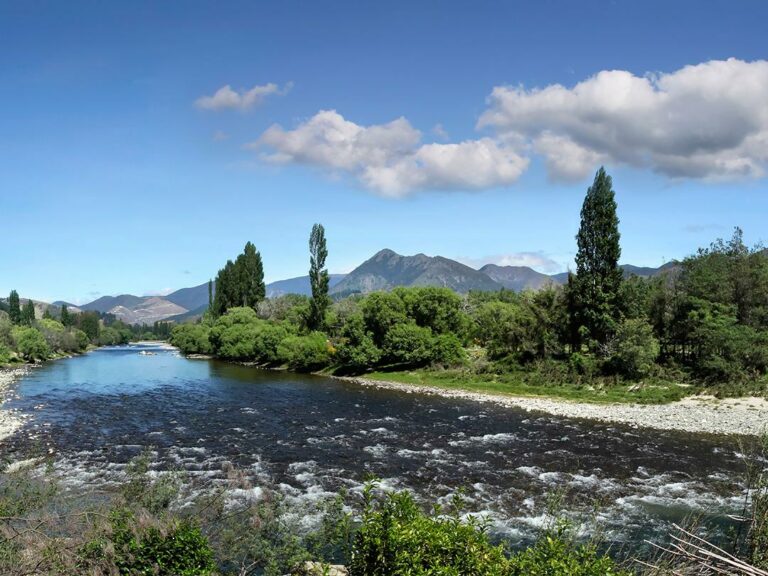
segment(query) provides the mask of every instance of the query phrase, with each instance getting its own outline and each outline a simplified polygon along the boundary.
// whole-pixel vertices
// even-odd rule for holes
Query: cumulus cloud
[[[487,264],[494,264],[500,266],[526,266],[543,273],[550,274],[557,273],[563,270],[563,266],[542,252],[514,252],[516,253],[499,254],[487,256],[479,258],[458,258],[459,261],[471,267],[478,269]]]
[[[522,87],[496,87],[489,98],[489,106],[478,122],[478,128],[492,127],[500,140],[521,143],[544,157],[549,174],[556,179],[574,180],[588,176],[599,163],[615,163],[650,169],[674,178],[726,179],[764,176],[768,159],[768,61],[745,62],[734,58],[688,66],[670,73],[637,76],[622,70],[603,71],[569,88],[556,84],[538,90]]]
[[[292,163],[316,166],[352,175],[366,187],[384,196],[400,197],[417,190],[476,190],[513,184],[528,166],[528,160],[517,153],[514,148],[488,138],[448,144],[437,143],[423,144],[421,133],[402,117],[385,124],[362,126],[348,120],[334,110],[324,110],[292,130],[286,130],[278,125],[271,126],[251,147],[265,149],[264,158],[274,163]]]
[[[196,100],[195,105],[199,108],[208,110],[233,109],[237,109],[244,110],[261,104],[268,96],[275,95],[285,95],[292,87],[291,83],[286,84],[281,90],[276,83],[269,83],[264,85],[257,85],[249,89],[244,89],[234,90],[230,85],[226,85],[220,88],[211,96],[202,96]]]

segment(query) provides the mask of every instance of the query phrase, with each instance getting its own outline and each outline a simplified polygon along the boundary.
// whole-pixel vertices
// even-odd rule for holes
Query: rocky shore
[[[768,403],[765,399],[750,397],[720,400],[710,396],[693,396],[674,403],[659,405],[629,404],[600,404],[573,402],[565,400],[539,397],[522,397],[466,391],[375,380],[357,377],[338,377],[336,378],[363,386],[397,390],[409,393],[438,395],[443,397],[467,399],[479,402],[489,402],[504,406],[545,413],[568,418],[580,418],[605,422],[625,424],[633,427],[727,435],[757,436],[768,432]]]
[[[16,380],[29,372],[33,368],[30,366],[21,366],[13,368],[0,368],[0,441],[9,436],[18,428],[22,425],[23,421],[19,416],[12,411],[8,409],[3,405],[9,395],[11,386]]]

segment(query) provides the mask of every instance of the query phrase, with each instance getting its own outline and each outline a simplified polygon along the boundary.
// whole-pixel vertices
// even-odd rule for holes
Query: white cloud
[[[526,266],[543,273],[550,274],[561,272],[564,267],[552,258],[541,252],[514,252],[516,253],[499,254],[476,258],[457,258],[457,260],[474,268],[478,269],[487,264],[494,264],[500,266]]]
[[[312,165],[349,174],[355,177],[366,187],[384,196],[401,197],[418,190],[476,190],[513,184],[528,166],[528,160],[518,155],[514,149],[488,138],[451,144],[421,144],[421,133],[402,117],[386,124],[362,126],[347,120],[337,111],[321,111],[291,131],[276,125],[272,126],[250,147],[270,149],[263,157],[272,162]]]
[[[244,110],[261,104],[266,97],[273,95],[285,95],[292,87],[292,83],[288,83],[281,90],[276,83],[270,83],[263,85],[257,85],[252,88],[236,90],[232,89],[230,85],[226,85],[220,88],[211,96],[202,96],[195,101],[195,105],[199,108],[209,110],[216,110],[230,108]]]
[[[768,60],[749,62],[734,59],[687,66],[671,73],[636,76],[624,70],[603,71],[569,88],[556,84],[538,90],[520,87],[495,87],[489,99],[489,107],[479,120],[478,128],[492,127],[500,140],[521,142],[543,156],[551,177],[569,180],[584,178],[593,172],[599,163],[608,162],[650,169],[674,178],[726,179],[764,176],[768,159]]]

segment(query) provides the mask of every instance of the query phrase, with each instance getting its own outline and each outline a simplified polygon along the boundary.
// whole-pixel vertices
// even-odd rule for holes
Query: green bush
[[[337,355],[338,362],[352,371],[361,371],[375,366],[381,358],[381,350],[376,346],[370,333],[366,330],[364,318],[358,313],[350,316],[345,323],[341,332],[341,338],[338,346]]]
[[[447,366],[457,366],[466,363],[466,354],[461,342],[457,336],[453,334],[440,334],[432,340],[431,363]]]
[[[202,323],[196,324],[191,324],[187,323],[176,326],[171,330],[170,343],[178,348],[183,354],[210,354],[213,350],[209,339],[210,327]]]
[[[546,533],[532,546],[513,556],[510,560],[510,570],[506,573],[511,576],[630,576],[629,572],[619,569],[611,558],[598,554],[595,546],[590,544],[580,545],[573,542],[568,536],[566,526],[561,524],[553,530]]]
[[[197,525],[188,520],[174,520],[165,525],[146,525],[131,512],[125,509],[118,509],[113,512],[111,518],[111,531],[106,542],[98,541],[87,544],[82,550],[85,567],[90,563],[97,563],[104,558],[112,561],[119,574],[134,575],[173,576],[203,576],[216,574],[216,568],[213,552],[207,540]]]
[[[611,360],[619,372],[631,378],[640,378],[649,374],[653,368],[660,351],[660,344],[653,334],[653,330],[650,324],[643,319],[626,319],[620,324],[612,343],[615,348]]]
[[[313,332],[306,336],[289,336],[279,344],[277,356],[291,368],[298,371],[306,372],[320,369],[327,366],[331,363],[335,350],[329,342],[325,334],[318,332]]]
[[[27,361],[44,360],[50,357],[51,352],[47,342],[41,333],[36,328],[28,327],[15,327],[13,330],[13,337],[18,351]]]
[[[433,337],[430,329],[418,326],[413,323],[403,323],[396,325],[389,329],[384,339],[383,348],[386,358],[390,363],[404,364],[416,366],[429,363],[432,359],[433,345]]]
[[[377,501],[373,496],[373,487],[369,484],[364,491],[365,502],[362,523],[354,541],[350,571],[350,576],[388,576],[392,575],[427,576],[500,576],[509,574],[509,563],[501,546],[490,545],[483,525],[473,518],[463,522],[457,509],[445,516],[439,506],[429,515],[422,512],[408,491],[386,495]]]

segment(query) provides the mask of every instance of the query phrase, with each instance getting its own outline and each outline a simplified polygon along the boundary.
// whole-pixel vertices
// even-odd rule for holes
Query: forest
[[[333,302],[328,296],[327,249],[323,226],[315,224],[310,239],[310,274],[313,297],[291,295],[265,299],[262,260],[250,241],[236,261],[228,261],[209,288],[211,307],[199,322],[175,326],[170,341],[183,352],[300,371],[324,371],[342,375],[371,373],[396,378],[404,372],[422,374],[424,381],[477,383],[506,382],[511,391],[582,390],[604,395],[620,389],[633,391],[632,398],[654,402],[673,399],[689,393],[691,386],[709,389],[721,396],[766,392],[768,367],[768,252],[761,246],[747,247],[740,229],[672,265],[655,278],[624,277],[618,265],[621,253],[616,201],[611,179],[602,168],[585,196],[577,238],[576,268],[564,286],[551,285],[537,291],[470,292],[464,296],[440,287],[397,288],[392,291],[353,295]]]

